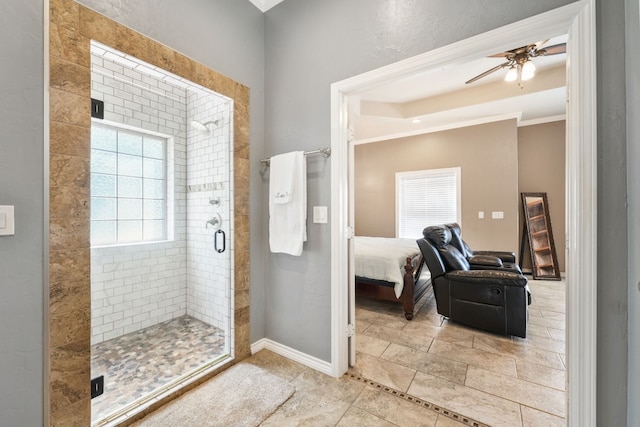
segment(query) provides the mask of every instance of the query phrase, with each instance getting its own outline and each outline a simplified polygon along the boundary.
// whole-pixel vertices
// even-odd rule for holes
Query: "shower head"
[[[213,121],[208,121],[204,123],[194,120],[190,122],[192,129],[197,131],[204,135],[209,136],[212,134],[212,129],[208,126],[213,125],[216,129],[222,122],[221,118]]]

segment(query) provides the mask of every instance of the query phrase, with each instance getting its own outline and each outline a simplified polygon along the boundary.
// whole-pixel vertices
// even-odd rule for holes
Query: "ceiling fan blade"
[[[469,84],[474,82],[488,75],[505,67],[510,65],[512,61],[508,61],[504,63],[496,66],[480,74],[465,82],[465,84]]]
[[[553,45],[539,50],[538,53],[540,55],[554,55],[559,54],[566,53],[566,43],[561,43],[559,44]]]
[[[503,58],[511,59],[518,55],[530,50],[534,45],[526,45],[528,46],[524,46],[509,50],[501,53],[495,54],[488,56],[488,57],[492,58],[496,58],[505,57]]]
[[[547,39],[540,41],[536,43],[535,44],[535,49],[539,49],[547,43],[551,39]]]

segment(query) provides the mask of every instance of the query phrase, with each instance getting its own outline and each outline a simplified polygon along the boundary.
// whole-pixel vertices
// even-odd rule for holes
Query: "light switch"
[[[493,211],[492,214],[492,219],[503,219],[504,217],[504,212],[500,211]]]
[[[479,211],[478,214],[478,219],[484,219],[484,213],[483,211]]]
[[[313,209],[313,222],[316,223],[326,224],[328,222],[327,207],[328,206],[314,206]]]
[[[14,228],[14,206],[8,206],[0,206],[0,236],[15,235]]]

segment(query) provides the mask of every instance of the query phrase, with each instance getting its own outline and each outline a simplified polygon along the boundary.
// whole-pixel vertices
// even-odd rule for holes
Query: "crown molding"
[[[485,117],[477,119],[428,127],[425,127],[420,129],[383,135],[365,139],[356,140],[352,141],[354,145],[358,145],[376,142],[385,141],[420,135],[450,130],[502,121],[511,119],[515,119],[517,123],[520,123],[522,114],[521,112],[512,112],[514,113],[509,113]]]
[[[556,115],[537,118],[536,119],[524,120],[519,121],[518,127],[522,127],[535,125],[542,124],[559,121],[566,120],[566,114],[559,114],[561,115]]]

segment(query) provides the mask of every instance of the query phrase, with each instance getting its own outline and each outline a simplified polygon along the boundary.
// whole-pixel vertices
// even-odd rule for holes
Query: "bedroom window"
[[[167,139],[159,136],[94,122],[91,127],[91,217],[91,246],[125,244],[165,240],[167,236],[167,192],[166,163]]]
[[[452,222],[460,223],[461,203],[460,180],[461,170],[458,166],[454,168],[436,169],[396,173],[396,235],[400,238],[418,238],[422,236],[422,231],[426,226]]]

